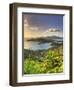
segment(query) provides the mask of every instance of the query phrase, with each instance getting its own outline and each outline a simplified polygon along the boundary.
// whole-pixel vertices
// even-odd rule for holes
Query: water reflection
[[[40,43],[36,41],[25,41],[24,44],[24,49],[36,50],[40,50],[47,49],[52,47],[51,43]]]

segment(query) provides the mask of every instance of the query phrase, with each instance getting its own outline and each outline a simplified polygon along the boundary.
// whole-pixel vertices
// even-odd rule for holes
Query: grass
[[[25,54],[24,58],[25,56],[24,65],[24,74],[38,74],[42,73],[40,74],[47,73],[59,73],[63,72],[63,49],[62,45],[56,48],[51,49],[42,51],[25,51],[25,52],[24,56]]]

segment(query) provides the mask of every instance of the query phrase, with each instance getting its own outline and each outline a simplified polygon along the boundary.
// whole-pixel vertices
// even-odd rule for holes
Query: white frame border
[[[70,26],[69,21],[69,17],[70,19],[69,14],[69,10],[62,10],[56,9],[58,10],[52,9],[46,9],[38,8],[40,9],[36,8],[28,8],[24,7],[26,8],[20,7],[18,7],[17,10],[17,45],[18,49],[17,56],[17,82],[34,82],[45,81],[49,81],[64,80],[69,80],[69,66],[70,68],[69,63],[69,36],[70,38],[69,33],[69,26],[70,28],[69,24]],[[52,75],[54,74],[48,75],[49,74],[45,75],[46,74],[42,75],[29,75],[25,76],[27,75],[22,76],[22,12],[27,13],[37,13],[52,14],[64,14],[64,18],[63,22],[64,20],[63,24],[64,22],[63,26],[64,24],[63,28],[64,26],[63,30],[64,44],[64,58],[65,62],[64,60],[64,66],[65,68],[64,73],[56,74]],[[68,64],[65,64],[66,63]]]

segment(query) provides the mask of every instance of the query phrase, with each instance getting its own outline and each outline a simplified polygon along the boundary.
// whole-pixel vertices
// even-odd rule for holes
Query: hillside
[[[24,73],[27,74],[36,74],[43,73],[41,74],[46,73],[59,73],[63,72],[63,46],[62,45],[56,48],[52,48],[47,50],[40,50],[36,51],[28,50],[24,50]]]

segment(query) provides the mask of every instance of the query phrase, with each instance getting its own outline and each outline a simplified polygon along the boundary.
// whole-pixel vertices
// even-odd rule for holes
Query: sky
[[[49,28],[56,28],[60,30],[63,30],[63,15],[55,15],[47,14],[49,15],[37,14],[31,14],[33,13],[29,14],[25,14],[24,12],[24,19],[27,19],[29,23],[30,26],[33,27],[40,27],[41,29],[39,30],[47,30]]]

